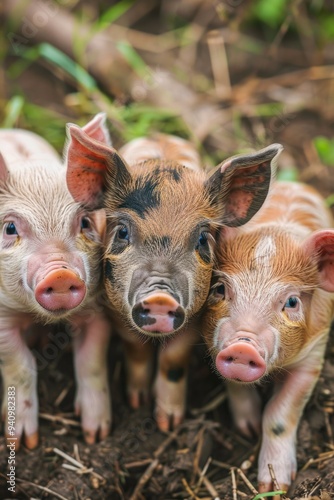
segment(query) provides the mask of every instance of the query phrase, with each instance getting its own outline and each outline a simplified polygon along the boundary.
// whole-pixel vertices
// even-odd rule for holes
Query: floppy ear
[[[0,185],[3,186],[6,182],[9,176],[9,172],[4,158],[0,152]]]
[[[305,253],[316,259],[318,267],[319,277],[319,286],[324,290],[330,292],[334,292],[334,230],[328,229],[324,230],[320,230],[315,232],[305,240],[303,245]]]
[[[85,131],[76,125],[68,123],[67,127],[68,143],[66,164],[67,162],[67,172],[66,176],[68,188],[74,199],[86,207],[94,210],[104,207],[104,196],[107,189],[112,187],[112,184],[118,182],[126,182],[130,180],[131,176],[124,161],[115,149],[87,135]]]
[[[99,113],[89,122],[82,128],[85,133],[90,137],[94,139],[107,145],[112,146],[112,143],[108,129],[106,125],[106,113]]]
[[[271,181],[274,176],[276,168],[276,160],[283,148],[280,144],[273,144],[253,154],[241,155],[231,158],[227,160],[218,166],[207,182],[207,186],[214,202],[219,204],[220,210],[220,219],[223,224],[227,226],[234,227],[243,225],[251,219],[261,207],[267,196]]]

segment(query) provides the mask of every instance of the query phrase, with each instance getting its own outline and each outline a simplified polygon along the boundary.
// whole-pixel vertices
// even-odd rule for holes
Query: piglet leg
[[[273,485],[267,464],[272,464],[278,484],[282,489],[287,490],[297,471],[295,443],[298,425],[304,408],[309,399],[320,374],[325,345],[320,342],[308,355],[307,359],[300,361],[298,365],[287,368],[287,374],[282,385],[278,386],[276,392],[265,408],[263,419],[263,435],[259,461],[258,479],[260,492],[272,491]]]
[[[125,353],[125,357],[127,377],[127,391],[129,402],[132,408],[138,408],[142,403],[146,403],[149,399],[150,389],[152,379],[153,363],[153,347],[151,342],[142,342],[133,337],[130,333],[124,341],[124,334],[123,337],[123,342]]]
[[[18,328],[13,328],[0,331],[0,349],[2,364],[2,370],[4,393],[2,407],[2,413],[5,423],[5,434],[11,439],[16,438],[16,449],[18,449],[21,439],[28,449],[35,448],[38,444],[38,409],[37,386],[37,378],[36,363],[34,357],[25,343]]]
[[[156,403],[155,416],[159,429],[163,431],[168,431],[170,427],[174,428],[181,423],[185,415],[188,367],[190,355],[197,338],[197,334],[188,327],[166,343],[161,349],[159,354],[158,371],[155,387],[156,397]]]
[[[73,337],[74,355],[74,359],[77,387],[75,406],[76,413],[81,415],[81,419],[85,442],[92,445],[98,438],[103,439],[108,435],[111,427],[111,403],[108,376],[107,362],[108,348],[110,336],[110,324],[107,318],[103,314],[93,310],[91,316],[87,316],[83,322],[76,323]]]
[[[230,382],[226,382],[229,405],[235,426],[245,435],[249,437],[260,434],[261,430],[261,400],[256,388],[245,384]]]

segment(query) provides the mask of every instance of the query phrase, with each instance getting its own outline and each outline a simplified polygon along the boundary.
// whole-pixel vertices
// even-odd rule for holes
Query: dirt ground
[[[89,446],[84,443],[78,419],[73,415],[74,387],[72,355],[69,349],[62,350],[54,342],[34,348],[38,366],[38,387],[40,406],[40,445],[33,452],[22,447],[16,456],[16,494],[9,493],[6,484],[7,452],[5,438],[0,436],[0,499],[22,499],[111,500],[123,499],[154,500],[191,499],[252,500],[255,495],[259,439],[248,441],[233,428],[223,382],[214,374],[204,345],[196,345],[190,368],[187,415],[183,425],[167,435],[158,431],[152,410],[152,402],[135,411],[129,408],[125,395],[124,358],[119,340],[115,336],[110,344],[109,360],[113,410],[112,434],[102,442]],[[326,198],[334,193],[334,166],[325,163],[314,146],[314,137],[334,138],[334,41],[318,44],[316,38],[308,37],[298,29],[285,38],[282,26],[276,31],[280,37],[268,42],[263,25],[240,28],[248,2],[180,2],[181,7],[174,2],[159,2],[136,17],[126,13],[118,20],[121,25],[137,29],[138,45],[143,44],[138,32],[158,35],[167,31],[166,18],[176,13],[194,29],[194,41],[185,47],[178,45],[160,54],[147,47],[139,51],[150,68],[169,71],[178,75],[183,88],[175,93],[180,119],[184,120],[188,134],[199,146],[205,162],[213,164],[248,147],[257,148],[279,141],[285,149],[280,161],[279,174],[298,178],[318,188]],[[300,423],[297,448],[298,474],[286,498],[308,498],[328,500],[334,497],[334,334],[329,342],[322,374]],[[0,90],[1,116],[8,100],[19,92],[28,101],[52,111],[66,121],[72,121],[105,109],[103,101],[91,95],[92,106],[71,106],[81,91],[72,80],[48,64],[33,63],[14,76],[8,70],[18,57],[8,52],[4,58]],[[207,37],[214,36],[222,29],[227,42],[228,86],[215,67],[214,58],[208,58]],[[121,94],[113,94],[117,105],[124,109],[137,93]],[[110,112],[109,123],[117,147],[124,139]],[[39,125],[26,114],[15,124],[36,130]],[[251,56],[243,47],[252,40],[261,45]],[[144,77],[144,103],[153,104]],[[270,395],[270,384],[260,389],[265,401]],[[172,92],[179,88],[174,79],[167,83]],[[301,15],[305,22],[313,19],[303,8]],[[225,18],[216,15],[222,4],[226,10]],[[100,88],[109,96],[104,80],[101,76]],[[159,80],[149,90],[159,90]],[[181,76],[178,71],[182,65],[186,68]],[[93,8],[88,1],[80,3]]]

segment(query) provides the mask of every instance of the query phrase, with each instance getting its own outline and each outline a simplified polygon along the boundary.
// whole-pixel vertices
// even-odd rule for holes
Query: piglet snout
[[[74,271],[64,268],[60,268],[49,272],[37,285],[35,289],[35,297],[39,304],[46,310],[54,312],[58,310],[66,310],[70,311],[80,305],[86,294],[86,287],[84,282]]]
[[[244,340],[242,341],[238,341],[219,352],[216,358],[216,367],[221,375],[228,379],[243,382],[253,382],[260,379],[264,374],[266,370],[266,362],[255,347]]]
[[[181,327],[185,321],[185,314],[184,310],[177,301],[169,294],[161,292],[155,292],[142,300],[135,305],[132,310],[132,317],[134,322],[138,327],[146,332],[159,333],[166,334],[173,333]]]

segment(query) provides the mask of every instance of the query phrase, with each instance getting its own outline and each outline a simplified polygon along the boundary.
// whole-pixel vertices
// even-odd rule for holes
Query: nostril
[[[73,292],[77,290],[77,287],[73,285],[69,287],[69,289],[72,293]]]
[[[53,288],[52,287],[48,287],[47,289],[46,287],[45,293],[47,294],[51,294],[53,292]]]
[[[257,367],[258,366],[256,362],[252,361],[250,361],[249,364],[251,367]]]
[[[228,363],[232,363],[234,360],[234,358],[232,356],[228,356],[230,357],[226,358],[226,360]]]
[[[169,311],[168,314],[168,316],[173,318],[176,317],[176,313],[173,311]]]

